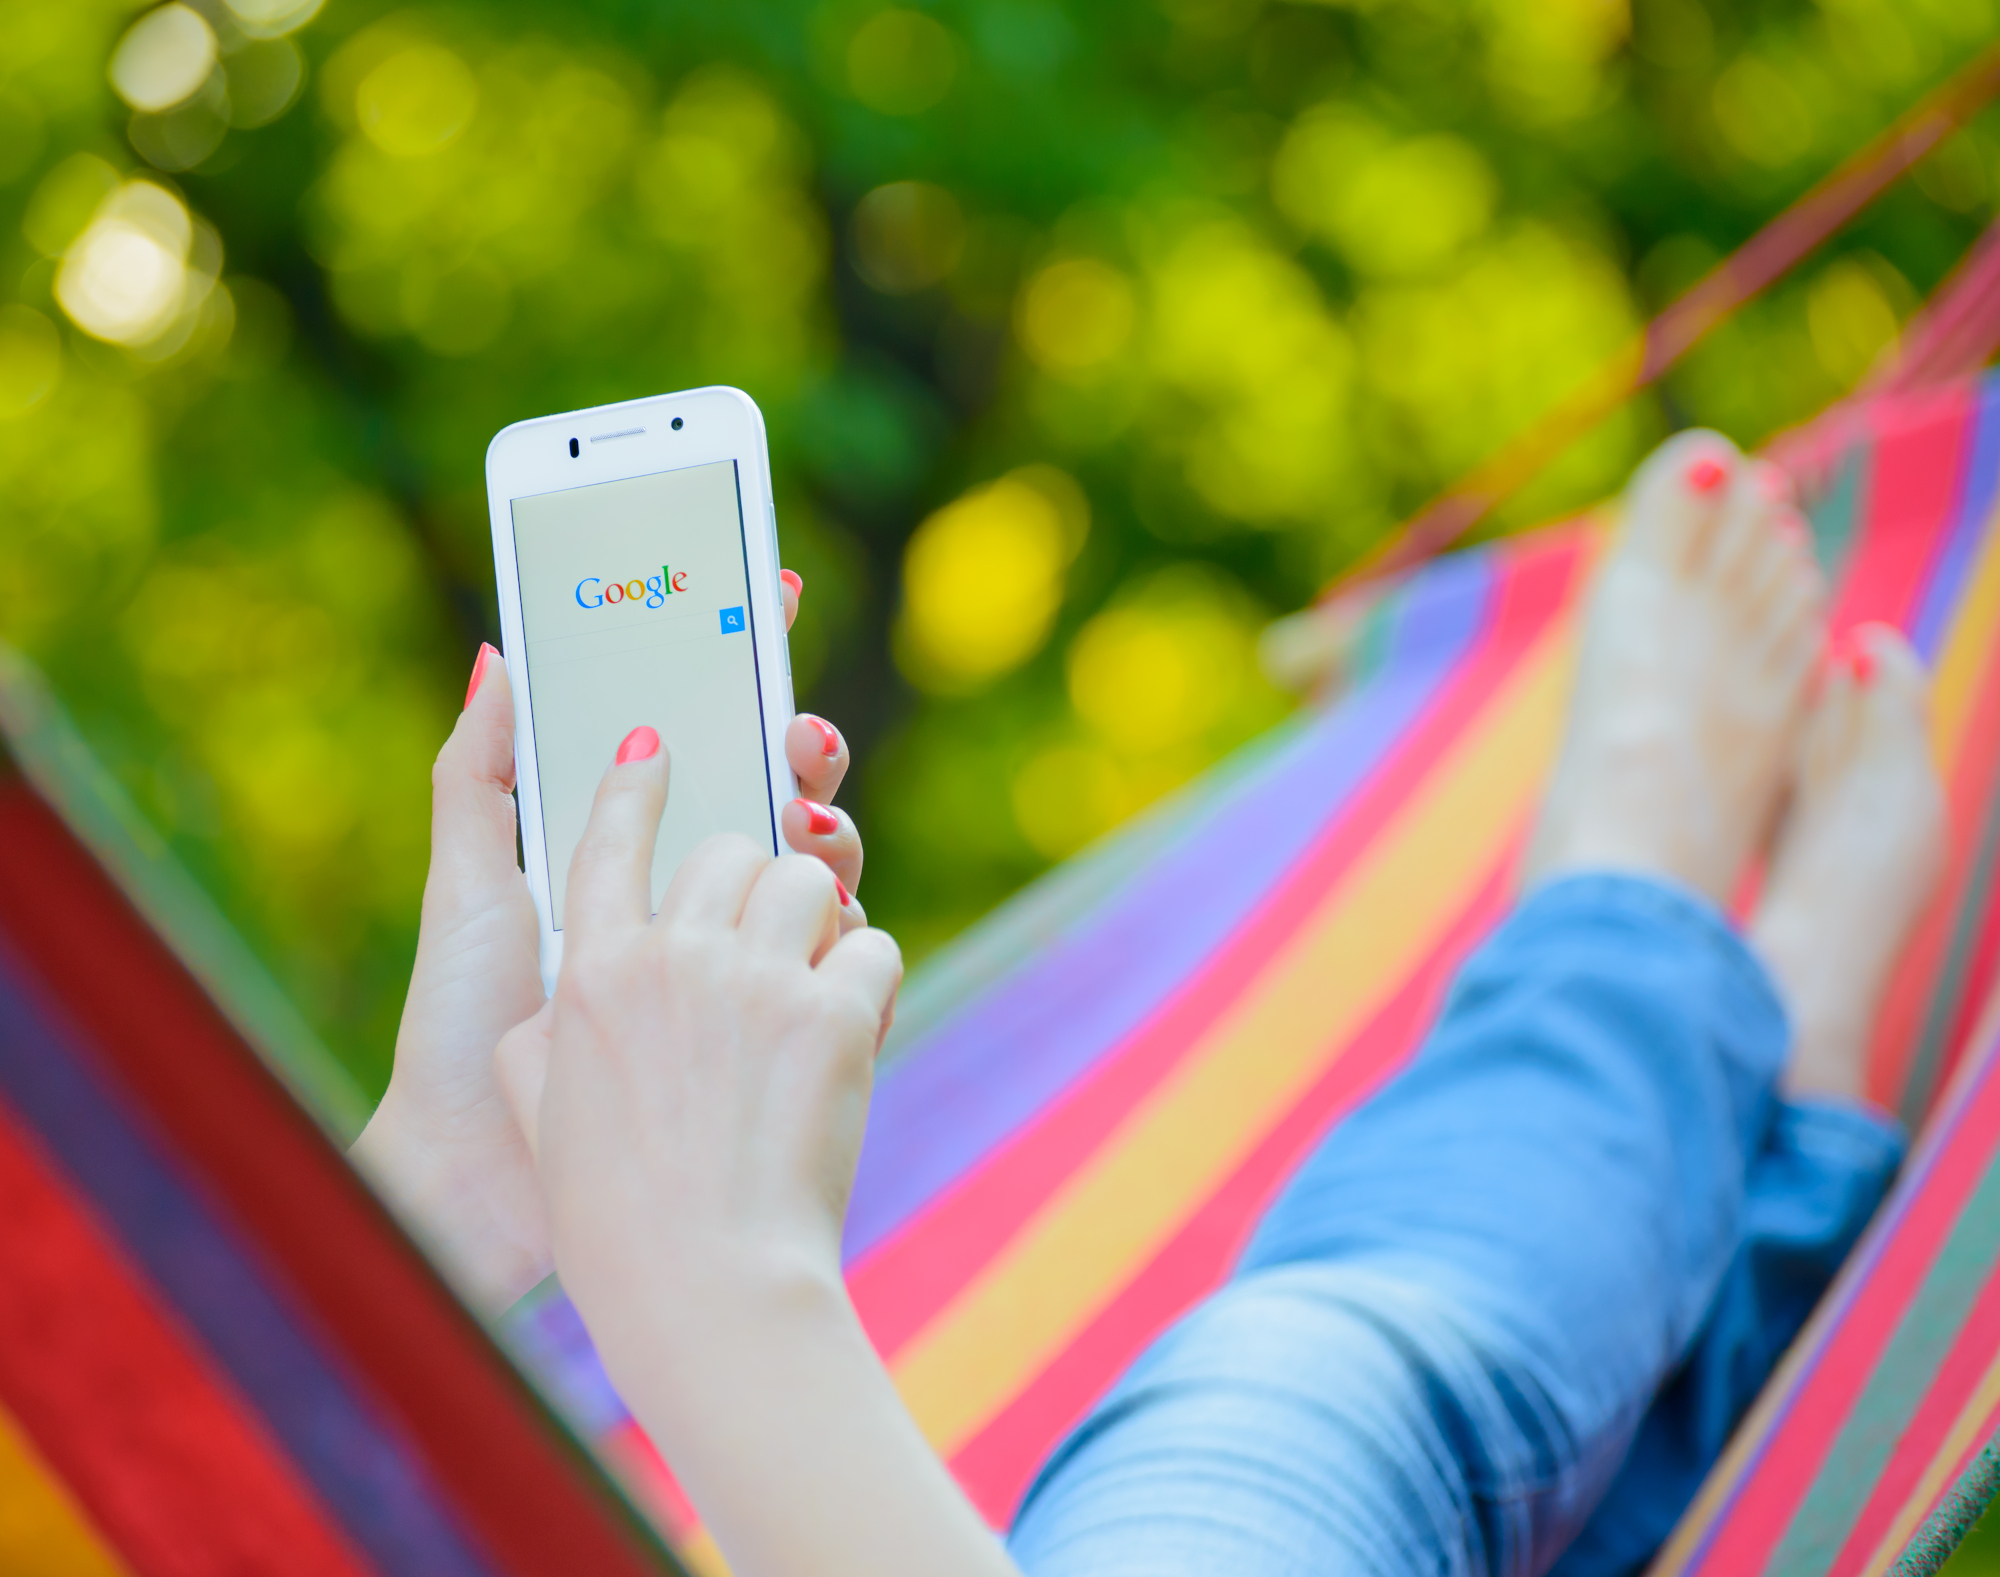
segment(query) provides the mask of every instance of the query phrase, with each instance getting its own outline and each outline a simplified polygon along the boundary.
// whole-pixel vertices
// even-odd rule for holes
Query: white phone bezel
[[[552,992],[562,957],[562,933],[554,929],[512,512],[517,498],[729,460],[736,464],[748,566],[750,631],[764,718],[775,840],[784,848],[777,812],[799,791],[784,750],[784,734],[794,714],[788,643],[783,623],[775,517],[764,423],[755,401],[738,389],[716,385],[516,422],[496,434],[486,452],[486,475],[504,656],[516,712],[516,764],[524,869],[541,927],[541,968],[545,987]],[[578,456],[569,454],[570,439],[578,440]]]

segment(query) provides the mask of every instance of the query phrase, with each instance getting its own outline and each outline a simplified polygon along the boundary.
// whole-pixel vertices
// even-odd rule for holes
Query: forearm
[[[841,1289],[805,1278],[751,1288],[719,1278],[681,1285],[671,1302],[683,1312],[651,1325],[604,1333],[614,1381],[644,1427],[661,1448],[738,1577],[1012,1577],[1017,1570],[914,1424]]]

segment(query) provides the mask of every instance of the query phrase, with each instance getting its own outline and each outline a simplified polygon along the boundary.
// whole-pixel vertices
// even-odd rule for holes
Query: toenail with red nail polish
[[[806,720],[819,732],[821,740],[821,752],[824,756],[831,757],[838,754],[840,747],[840,735],[831,725],[820,719],[808,716]]]
[[[462,710],[468,708],[476,695],[490,660],[498,658],[499,653],[490,643],[482,642],[471,675]]]
[[[839,831],[839,819],[825,806],[801,797],[797,802],[807,813],[809,831],[815,835],[827,835]]]
[[[649,726],[641,725],[630,732],[621,743],[616,754],[616,763],[621,765],[649,759],[657,753],[661,741],[656,730]]]
[[[1692,462],[1687,469],[1685,476],[1688,487],[1697,494],[1707,494],[1717,490],[1728,478],[1728,468],[1713,458],[1703,457]]]

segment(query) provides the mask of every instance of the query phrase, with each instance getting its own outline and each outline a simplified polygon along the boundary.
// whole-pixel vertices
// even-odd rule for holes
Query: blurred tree
[[[43,662],[103,753],[368,1081],[385,1074],[425,862],[427,768],[494,611],[480,460],[489,435],[515,418],[711,381],[747,387],[769,415],[786,557],[809,585],[794,648],[802,698],[848,728],[862,761],[852,796],[871,845],[866,901],[915,954],[1283,714],[1249,653],[1260,622],[1299,603],[1413,506],[1569,390],[1647,315],[1997,31],[1993,0],[1336,0],[945,0],[924,4],[587,0],[566,8],[246,0],[11,2],[0,21],[0,634]],[[1601,493],[1667,425],[1702,420],[1752,442],[1850,387],[1995,210],[2000,128],[1988,117],[1944,147],[1839,242],[1577,450],[1500,520],[1516,526]]]

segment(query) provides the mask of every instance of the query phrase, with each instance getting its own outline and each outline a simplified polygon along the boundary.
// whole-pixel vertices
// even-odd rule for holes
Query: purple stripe
[[[1299,733],[1105,906],[977,998],[894,1066],[877,1091],[845,1237],[849,1260],[866,1252],[1043,1107],[1156,1010],[1260,903],[1404,734],[1456,668],[1485,624],[1495,574],[1492,553],[1443,560],[1410,586],[1384,668],[1358,694]]]
[[[139,1123],[92,1067],[83,1040],[31,984],[32,975],[0,949],[0,1089],[161,1296],[195,1334],[247,1399],[342,1529],[384,1577],[478,1577],[489,1569],[472,1553],[422,1466],[316,1343],[241,1242],[179,1173],[150,1129]]]
[[[1964,582],[1986,532],[2000,482],[2000,378],[1988,378],[1980,394],[1974,419],[1974,433],[1961,485],[1957,517],[1932,566],[1920,608],[1912,624],[1911,641],[1927,662],[1932,661],[1946,634]]]

